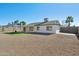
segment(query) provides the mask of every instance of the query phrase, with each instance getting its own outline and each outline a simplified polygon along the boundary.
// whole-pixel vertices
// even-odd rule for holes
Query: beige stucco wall
[[[33,31],[29,31],[29,27],[30,26],[26,27],[26,32],[35,32],[48,33],[59,33],[60,27],[59,25],[46,25],[42,26],[38,26],[41,28],[38,30],[37,31],[37,26],[33,26],[34,28],[34,30]],[[46,30],[46,26],[52,26],[52,31],[48,31]]]

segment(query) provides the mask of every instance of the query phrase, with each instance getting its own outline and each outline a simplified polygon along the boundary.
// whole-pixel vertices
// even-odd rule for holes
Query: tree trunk
[[[68,27],[70,27],[70,21],[68,24]]]
[[[20,30],[21,32],[23,27],[21,26],[23,26],[21,22],[20,26]]]
[[[2,27],[2,32],[4,32],[4,27]]]

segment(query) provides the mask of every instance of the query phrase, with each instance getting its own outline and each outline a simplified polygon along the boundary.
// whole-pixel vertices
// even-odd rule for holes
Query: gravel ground
[[[68,35],[55,34],[49,35],[40,35],[28,34],[18,35],[14,35],[4,34],[0,33],[0,55],[3,56],[79,56],[79,41],[77,37],[76,36]]]

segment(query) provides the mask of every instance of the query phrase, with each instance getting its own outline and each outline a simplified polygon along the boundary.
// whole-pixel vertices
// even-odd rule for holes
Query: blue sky
[[[0,3],[0,24],[3,25],[8,24],[6,23],[11,22],[15,20],[21,20],[19,21],[23,20],[27,22],[27,23],[36,22],[43,21],[43,18],[47,17],[48,18],[50,19],[48,20],[58,20],[62,22],[62,21],[66,20],[66,17],[69,16],[73,16],[74,18],[74,23],[72,25],[76,24],[74,25],[78,26],[79,24],[79,4],[71,4],[73,3],[69,4],[63,4],[65,3],[61,4],[63,3],[57,4],[51,3],[47,4],[49,3],[45,4],[47,3],[26,3],[20,4],[22,3],[17,4],[19,3],[14,4],[10,3]]]

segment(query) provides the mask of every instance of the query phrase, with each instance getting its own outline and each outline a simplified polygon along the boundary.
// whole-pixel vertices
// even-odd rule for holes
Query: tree
[[[26,22],[24,21],[19,22],[19,20],[16,20],[12,22],[13,23],[8,23],[9,25],[12,24],[11,25],[13,29],[13,31],[17,32],[16,28],[18,27],[16,26],[20,26],[20,30],[23,26],[24,25],[26,25]]]
[[[20,24],[25,25],[26,25],[26,22],[25,21],[21,21]]]
[[[13,30],[14,31],[16,32],[15,26],[18,24],[19,24],[19,20],[16,20],[11,23]]]
[[[25,24],[26,26],[26,22],[25,21],[21,21],[20,24],[20,30]]]
[[[4,32],[4,26],[2,26],[2,32]]]
[[[13,24],[9,23],[8,22],[7,27],[9,27]]]
[[[14,24],[14,22],[12,22],[11,25],[13,29],[13,31],[15,31]]]
[[[14,22],[14,26],[15,25],[19,24],[19,20],[15,20]]]
[[[70,27],[71,23],[72,21],[73,23],[73,17],[72,16],[68,16],[66,20],[66,23],[68,23],[68,27]]]
[[[19,20],[15,20],[13,23],[15,25],[13,25],[15,33],[16,31],[17,33],[16,26],[17,25],[19,24]]]

